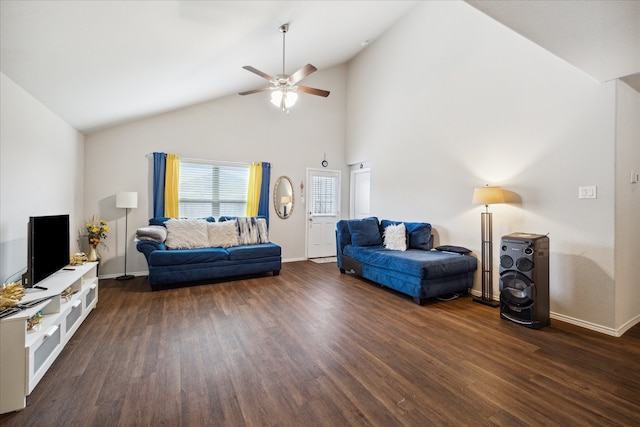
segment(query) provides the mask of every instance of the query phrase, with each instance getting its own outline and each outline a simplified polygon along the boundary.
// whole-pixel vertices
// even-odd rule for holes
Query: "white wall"
[[[95,213],[109,222],[113,229],[106,241],[109,250],[100,250],[103,257],[100,274],[107,277],[122,274],[124,267],[124,210],[115,208],[115,194],[120,191],[138,191],[140,208],[129,211],[127,273],[143,274],[148,270],[143,255],[136,250],[133,238],[136,228],[147,225],[148,219],[152,215],[150,186],[151,162],[147,155],[155,151],[174,153],[182,157],[239,162],[266,161],[271,163],[271,188],[280,175],[290,176],[294,185],[295,207],[292,216],[285,220],[278,218],[270,202],[270,239],[283,247],[283,260],[301,259],[305,257],[305,208],[300,202],[300,183],[306,178],[306,167],[319,167],[326,153],[330,168],[339,169],[346,173],[344,154],[346,65],[318,72],[303,81],[306,85],[332,91],[328,99],[303,94],[288,115],[270,104],[267,93],[244,96],[235,95],[87,135],[85,159],[87,170],[84,210],[87,215]],[[342,192],[344,200],[348,200],[348,183],[344,180]]]
[[[70,214],[71,242],[71,251],[77,251],[77,231],[84,223],[82,205],[84,183],[83,136],[7,77],[0,72],[0,278],[2,282],[19,280],[27,265],[27,225],[29,216],[65,214]]]
[[[499,254],[500,236],[516,231],[549,234],[551,245],[551,311],[558,317],[610,333],[615,329],[614,249],[615,82],[602,84],[462,2],[423,2],[348,65],[347,143],[347,163],[370,162],[372,213],[382,218],[430,221],[438,233],[439,243],[463,245],[480,253],[480,206],[471,206],[472,188],[486,184],[501,185],[508,191],[509,204],[491,206],[494,217],[494,254]],[[578,200],[578,185],[597,185],[598,199]],[[498,295],[498,256],[494,256],[494,295]],[[480,275],[476,274],[475,291],[479,291]]]
[[[469,204],[474,186],[501,184],[508,192],[509,204],[493,205],[495,254],[500,236],[517,230],[551,235],[551,307],[555,317],[608,333],[624,330],[640,317],[637,261],[639,184],[628,184],[628,172],[640,169],[640,131],[638,123],[638,94],[619,82],[600,83],[461,2],[424,2],[347,66],[315,73],[304,83],[332,91],[329,99],[303,96],[288,116],[271,107],[263,93],[242,98],[236,95],[97,132],[84,138],[5,76],[0,74],[0,162],[0,280],[5,280],[26,267],[26,224],[29,215],[71,213],[73,233],[94,213],[109,221],[113,229],[106,241],[110,250],[102,250],[101,276],[122,275],[125,239],[128,245],[128,273],[145,274],[147,265],[132,240],[135,228],[145,225],[151,213],[149,152],[164,151],[187,157],[234,161],[268,161],[272,163],[272,185],[280,174],[292,177],[297,207],[290,219],[281,220],[271,211],[271,238],[282,245],[284,260],[304,258],[305,207],[300,204],[300,186],[308,167],[318,168],[326,152],[330,167],[342,170],[342,212],[348,212],[348,166],[362,162],[372,171],[372,213],[382,218],[428,221],[434,225],[439,243],[464,245],[480,253],[480,207]],[[139,192],[139,208],[130,211],[128,239],[124,235],[124,211],[115,208],[115,193],[123,190]],[[597,185],[598,199],[577,200],[577,186]],[[494,258],[495,291],[497,295],[498,263]]]
[[[622,81],[617,81],[616,126],[616,171],[615,175],[616,191],[615,216],[615,249],[616,315],[615,324],[616,328],[627,329],[640,319],[640,287],[638,282],[640,275],[640,267],[638,249],[640,245],[640,182],[631,184],[631,173],[640,174],[640,94]]]

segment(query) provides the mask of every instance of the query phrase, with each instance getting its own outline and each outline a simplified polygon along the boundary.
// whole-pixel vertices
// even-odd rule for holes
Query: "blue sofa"
[[[467,293],[473,285],[474,272],[477,268],[477,259],[467,254],[433,249],[433,237],[430,224],[417,222],[404,222],[384,220],[380,221],[375,217],[338,221],[336,228],[337,263],[341,273],[351,272],[357,275],[412,297],[415,303],[422,304],[429,298],[455,293]],[[390,250],[385,247],[385,231],[389,225],[404,224],[406,244],[406,250]]]
[[[260,243],[243,244],[241,240],[237,245],[226,247],[206,247],[171,249],[167,247],[167,242],[162,239],[144,239],[141,235],[142,229],[138,229],[138,237],[137,248],[146,258],[149,273],[148,280],[153,290],[161,289],[163,285],[184,283],[272,272],[274,276],[278,275],[281,269],[281,247],[265,239]],[[165,227],[169,218],[153,218],[149,221],[150,227]],[[236,221],[234,217],[223,217],[218,221]],[[216,222],[212,217],[205,219],[209,222]],[[258,218],[246,218],[248,222],[254,221]]]

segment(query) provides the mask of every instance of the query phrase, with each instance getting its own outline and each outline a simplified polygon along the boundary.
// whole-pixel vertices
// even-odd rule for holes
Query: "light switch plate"
[[[596,199],[597,197],[597,187],[595,186],[580,186],[579,189],[579,199]]]

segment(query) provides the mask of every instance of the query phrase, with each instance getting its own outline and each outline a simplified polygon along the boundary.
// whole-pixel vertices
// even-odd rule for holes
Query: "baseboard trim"
[[[120,273],[115,273],[109,274],[99,275],[99,279],[114,279],[124,274],[123,272],[118,272]],[[140,276],[148,276],[148,271],[144,271],[140,272],[127,272],[127,275],[132,275],[137,277]]]
[[[622,335],[628,330],[634,326],[638,324],[640,324],[640,314],[633,318],[623,324],[618,330],[620,334],[620,336]]]
[[[613,328],[607,327],[580,319],[554,312],[550,312],[550,318],[568,323],[591,330],[615,337],[620,337],[628,330],[640,322],[640,315],[636,316],[623,324],[618,328]],[[470,292],[473,296],[479,297],[483,296],[480,290],[471,289]],[[499,301],[498,297],[493,299]]]
[[[469,292],[472,296],[479,298],[482,298],[482,293],[480,290],[470,289]],[[498,296],[498,298],[497,299],[494,295],[493,300],[493,301],[498,302],[500,301]]]
[[[640,315],[633,318],[618,328],[613,328],[607,327],[590,322],[557,313],[551,312],[551,318],[578,326],[611,336],[620,337],[628,330],[640,322]]]

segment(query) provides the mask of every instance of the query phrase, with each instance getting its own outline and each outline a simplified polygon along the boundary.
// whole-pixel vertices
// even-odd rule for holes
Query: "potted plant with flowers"
[[[97,220],[97,216],[93,216],[91,220],[86,223],[86,228],[88,235],[88,241],[90,249],[87,257],[88,261],[97,261],[99,258],[97,251],[97,247],[101,240],[107,238],[107,234],[110,230],[105,220]]]

